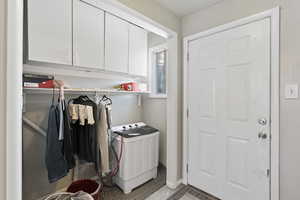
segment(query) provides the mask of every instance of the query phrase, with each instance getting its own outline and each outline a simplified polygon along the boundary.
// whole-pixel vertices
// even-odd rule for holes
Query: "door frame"
[[[183,69],[183,164],[182,170],[183,178],[183,184],[188,184],[188,141],[189,137],[188,130],[188,52],[188,46],[191,41],[234,28],[244,25],[267,18],[270,18],[271,28],[271,54],[270,58],[271,64],[271,100],[270,104],[271,108],[271,145],[270,166],[271,170],[270,181],[270,200],[279,200],[279,138],[280,126],[279,122],[280,116],[279,110],[280,102],[280,31],[280,6],[267,11],[234,21],[227,24],[216,27],[199,33],[184,37],[183,41],[184,45],[183,60],[184,64]]]

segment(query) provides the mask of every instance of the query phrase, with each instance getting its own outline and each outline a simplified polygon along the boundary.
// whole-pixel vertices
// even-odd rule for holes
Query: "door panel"
[[[119,18],[108,13],[106,13],[105,16],[106,23],[105,24],[105,64],[106,70],[110,71],[128,73],[129,51],[129,25],[126,21]]]
[[[212,36],[212,40],[208,39],[198,40],[190,44],[190,65],[193,66],[189,79],[189,97],[190,101],[189,108],[189,127],[190,135],[189,142],[190,140],[189,150],[190,154],[189,159],[189,183],[210,193],[218,196],[219,181],[218,172],[219,170],[220,160],[218,159],[217,150],[220,146],[219,136],[220,132],[217,117],[217,106],[219,74],[218,70],[221,60],[214,52],[218,52],[218,56],[222,53],[218,47],[219,40],[219,36]]]
[[[148,44],[147,31],[141,28],[136,26],[137,25],[130,24],[129,35],[129,73],[133,75],[143,76],[147,76],[148,71],[147,66]]]
[[[189,43],[189,73],[188,94],[190,115],[189,116],[189,164],[188,183],[224,200],[269,200],[269,178],[267,172],[270,161],[269,153],[270,145],[269,137],[265,138],[260,136],[264,134],[269,135],[269,123],[262,125],[258,123],[258,119],[265,118],[269,121],[270,115],[270,19],[259,21],[195,40]]]
[[[249,91],[249,70],[247,65],[240,65],[238,66],[228,67],[226,68],[226,72],[227,92],[226,96],[227,102],[227,108],[228,120],[237,121],[248,121],[249,115],[249,96],[250,98]],[[240,94],[238,95],[235,94]]]

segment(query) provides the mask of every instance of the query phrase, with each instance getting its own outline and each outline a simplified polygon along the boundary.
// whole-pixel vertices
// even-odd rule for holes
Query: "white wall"
[[[151,0],[118,0],[118,1],[127,6],[138,11],[139,12],[155,21],[169,28],[178,33],[179,33],[181,29],[180,24],[180,19],[173,13],[169,10],[163,7],[155,1]]]
[[[229,0],[225,0],[220,3],[191,15],[184,17],[182,21],[182,32],[184,36],[199,32],[243,17],[258,13],[277,6],[281,6],[281,51],[280,55],[281,63],[281,91],[280,110],[281,114],[280,118],[280,200],[295,200],[300,199],[300,192],[299,188],[300,182],[300,147],[299,143],[300,139],[300,100],[285,100],[283,96],[285,83],[295,83],[300,84],[300,25],[300,16],[299,12],[300,4],[300,0]]]
[[[6,130],[5,123],[6,125],[5,114],[6,110],[5,107],[6,91],[5,93],[6,87],[6,42],[5,38],[6,27],[5,23],[6,17],[6,1],[4,0],[0,0],[0,199],[5,199],[6,197],[6,149]]]
[[[159,155],[159,159],[160,163],[166,166],[167,154],[167,131],[166,133],[167,128],[166,119],[167,119],[166,112],[166,100],[164,99],[157,99],[145,97],[144,99],[143,97],[143,121],[147,124],[156,128],[160,131],[160,136]]]
[[[166,120],[167,122],[167,116],[166,99],[164,98],[151,98],[150,99],[148,95],[143,98],[143,110],[142,115],[143,121],[147,124],[156,128],[160,131],[159,160],[164,166],[166,166],[167,152],[167,125]],[[148,37],[148,47],[150,48],[163,44],[167,43],[166,39],[165,39],[155,34],[149,32]]]

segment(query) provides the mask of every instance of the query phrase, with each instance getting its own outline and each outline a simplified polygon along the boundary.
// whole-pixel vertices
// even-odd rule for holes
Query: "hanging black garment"
[[[71,169],[75,167],[75,161],[73,153],[72,140],[72,134],[71,130],[69,114],[67,109],[65,101],[62,102],[64,108],[63,113],[64,131],[63,148],[63,153],[67,163],[68,167],[68,169]]]
[[[98,146],[96,129],[97,115],[97,107],[96,103],[95,103],[86,96],[81,96],[73,100],[73,104],[78,104],[90,106],[93,108],[93,115],[95,120],[95,124],[91,125],[86,122],[85,125],[80,125],[80,122],[78,121],[71,125],[72,129],[72,133],[73,137],[72,136],[73,149],[74,153],[78,156],[79,159],[87,162],[91,162],[95,164],[95,167],[97,171],[99,168],[99,153]]]
[[[49,111],[48,126],[47,133],[46,158],[46,165],[48,172],[48,178],[50,183],[56,182],[58,180],[67,175],[68,171],[68,165],[63,154],[62,147],[63,149],[63,141],[59,140],[59,113],[56,106],[52,105],[51,106]]]

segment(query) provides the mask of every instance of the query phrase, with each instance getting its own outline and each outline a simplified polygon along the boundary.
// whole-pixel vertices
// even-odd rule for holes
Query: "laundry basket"
[[[85,180],[79,180],[74,182],[68,187],[67,192],[74,193],[81,191],[83,191],[91,195],[94,199],[95,200],[100,200],[101,185],[99,184],[95,181],[87,179],[83,179]]]

